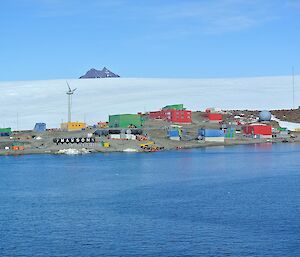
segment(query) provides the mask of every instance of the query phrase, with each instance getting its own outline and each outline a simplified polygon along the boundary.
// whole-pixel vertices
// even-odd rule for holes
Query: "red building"
[[[214,113],[208,113],[207,116],[209,121],[219,122],[223,120],[223,118],[222,114]]]
[[[192,121],[192,116],[191,111],[185,110],[164,110],[165,112],[166,119],[171,122],[176,123],[191,123]]]
[[[272,136],[272,126],[264,124],[250,124],[252,125],[245,126],[243,129],[244,134],[251,135],[259,135],[267,138],[271,138]]]
[[[163,111],[157,111],[153,112],[150,112],[149,114],[149,118],[152,119],[165,119],[165,116]]]
[[[173,123],[191,123],[192,121],[192,112],[188,110],[183,110],[165,109],[160,111],[154,112],[150,112],[149,114],[149,118],[152,119],[161,119],[166,120]]]

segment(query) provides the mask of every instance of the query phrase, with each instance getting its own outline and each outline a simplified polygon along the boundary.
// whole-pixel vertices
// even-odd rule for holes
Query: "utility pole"
[[[293,109],[295,109],[295,86],[294,71],[294,65],[292,68],[292,78],[293,92]]]
[[[17,112],[17,131],[19,131],[19,114]]]

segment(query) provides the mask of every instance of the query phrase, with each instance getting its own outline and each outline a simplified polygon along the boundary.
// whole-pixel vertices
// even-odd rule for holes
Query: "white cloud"
[[[31,0],[42,6],[42,15],[49,16],[68,16],[85,15],[95,17],[98,19],[103,19],[134,20],[138,23],[148,22],[150,21],[160,29],[158,30],[171,34],[177,31],[185,31],[189,34],[196,33],[218,33],[235,32],[256,27],[276,19],[281,15],[277,12],[286,5],[293,6],[300,6],[299,1],[292,1],[260,0],[202,0],[166,1],[148,1],[142,2],[131,0],[112,0],[108,1],[94,0],[85,0],[84,2],[79,0]]]
[[[276,14],[272,12],[273,5],[268,1],[263,1],[219,0],[213,0],[211,1],[204,1],[200,2],[192,1],[186,1],[180,4],[166,6],[162,9],[157,17],[163,20],[181,21],[189,24],[198,25],[198,32],[216,33],[220,33],[232,31],[237,31],[254,27],[274,19],[278,17]]]

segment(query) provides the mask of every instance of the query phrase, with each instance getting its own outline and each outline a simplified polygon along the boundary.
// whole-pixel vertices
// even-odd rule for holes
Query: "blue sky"
[[[0,80],[23,80],[76,78],[84,74],[90,67],[101,68],[105,66],[124,77],[174,77],[195,78],[218,77],[241,77],[290,74],[293,65],[297,73],[300,73],[300,1],[294,0],[166,0],[105,0],[11,0],[1,2],[0,15],[0,27],[1,31],[0,48],[1,63]]]

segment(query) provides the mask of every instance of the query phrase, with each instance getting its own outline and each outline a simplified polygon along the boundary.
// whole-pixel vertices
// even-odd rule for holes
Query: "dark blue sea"
[[[257,145],[226,147],[215,147],[203,149],[140,154],[132,153],[95,154],[80,156],[31,155],[18,157],[0,157],[0,256],[170,256],[245,256],[295,257],[300,256],[300,144],[263,144]]]

